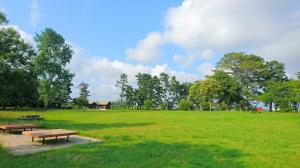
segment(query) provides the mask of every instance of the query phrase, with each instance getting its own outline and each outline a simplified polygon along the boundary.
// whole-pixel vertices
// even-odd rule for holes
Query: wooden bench
[[[52,129],[50,130],[44,130],[28,131],[23,131],[22,134],[24,135],[31,136],[32,138],[32,142],[34,142],[34,138],[37,138],[42,139],[43,146],[45,143],[45,138],[54,138],[55,136],[56,140],[58,137],[66,136],[67,138],[67,143],[69,139],[69,136],[73,135],[77,135],[80,133],[73,131],[72,131],[61,129]]]
[[[30,124],[9,124],[5,125],[0,125],[0,129],[4,130],[3,131],[4,134],[6,130],[10,130],[9,131],[11,134],[12,130],[18,130],[22,129],[22,130],[26,131],[26,129],[30,129],[32,131],[33,128],[39,128],[41,127],[36,125]]]
[[[25,120],[42,120],[46,118],[41,117],[38,115],[25,115],[23,116],[22,116],[19,118],[16,119]]]

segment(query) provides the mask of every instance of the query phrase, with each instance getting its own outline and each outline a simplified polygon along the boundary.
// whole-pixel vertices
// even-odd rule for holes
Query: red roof
[[[257,106],[256,111],[263,111],[265,109],[262,107],[258,107]]]

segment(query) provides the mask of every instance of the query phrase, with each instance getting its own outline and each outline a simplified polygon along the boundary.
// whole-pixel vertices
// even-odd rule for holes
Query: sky
[[[260,56],[269,61],[274,59],[285,63],[288,76],[293,77],[295,73],[300,71],[300,0],[294,0],[180,0],[153,0],[149,1],[131,0],[126,1],[114,0],[78,0],[74,1],[62,0],[0,0],[0,11],[5,12],[9,20],[8,26],[14,27],[21,35],[25,41],[35,46],[34,36],[47,27],[51,27],[65,38],[66,42],[71,45],[74,52],[73,58],[67,67],[76,75],[73,81],[74,85],[71,96],[76,97],[79,91],[77,85],[81,82],[89,83],[91,94],[90,99],[97,100],[118,100],[119,90],[115,85],[121,73],[128,73],[129,81],[133,85],[135,80],[134,76],[139,72],[149,73],[153,75],[157,75],[162,72],[174,75],[182,82],[191,82],[202,79],[206,75],[212,74],[212,70],[223,54],[231,52],[239,52],[252,53]]]

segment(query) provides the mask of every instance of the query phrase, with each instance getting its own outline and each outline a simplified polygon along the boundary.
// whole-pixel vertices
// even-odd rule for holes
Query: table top
[[[52,129],[48,130],[43,130],[27,131],[23,131],[22,134],[25,135],[35,137],[42,138],[49,137],[64,136],[75,135],[79,134],[78,132],[74,131],[67,130],[61,129]]]
[[[37,128],[41,127],[36,125],[30,124],[4,124],[6,125],[2,124],[4,125],[0,125],[0,128],[3,129],[17,129],[32,128]]]

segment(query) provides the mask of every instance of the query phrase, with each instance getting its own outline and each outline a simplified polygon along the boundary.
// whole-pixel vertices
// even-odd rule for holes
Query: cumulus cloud
[[[212,75],[213,73],[214,65],[210,63],[204,62],[206,63],[201,64],[198,68],[198,71],[205,76],[208,75]]]
[[[148,63],[152,62],[156,60],[161,57],[162,54],[161,53],[159,49],[160,46],[164,43],[164,39],[161,34],[162,33],[155,32],[151,32],[153,33],[149,33],[146,38],[140,41],[135,48],[130,48],[126,50],[125,54],[129,59],[134,60],[139,62]]]
[[[36,43],[33,36],[30,34],[24,31],[16,25],[6,25],[3,27],[10,27],[17,31],[20,35],[23,40],[27,43],[31,44],[34,48],[36,47]]]
[[[72,60],[68,67],[77,75],[74,79],[74,83],[75,85],[72,90],[74,90],[72,97],[78,96],[78,88],[75,87],[82,81],[90,84],[91,99],[104,100],[115,100],[119,99],[119,94],[120,90],[115,85],[116,81],[120,78],[120,74],[124,73],[128,75],[128,79],[130,84],[135,85],[135,75],[139,72],[144,73],[148,73],[152,75],[158,75],[163,72],[176,76],[179,81],[184,82],[188,81],[190,82],[200,79],[197,75],[189,73],[182,71],[176,71],[171,69],[167,64],[157,65],[152,67],[139,64],[131,64],[127,63],[117,60],[110,60],[104,57],[88,57],[88,53],[81,47],[69,42],[71,44],[74,51],[74,55]]]
[[[36,27],[40,19],[40,14],[37,0],[31,0],[30,9],[30,22],[33,27]]]
[[[214,51],[212,50],[207,49],[209,50],[205,50],[201,53],[201,57],[205,60],[208,61],[213,60],[214,56]]]
[[[162,46],[161,42],[175,44],[190,54],[183,56],[176,54],[172,57],[174,61],[187,67],[191,63],[200,59],[194,55],[189,53],[197,51],[202,51],[203,53],[201,58],[205,61],[212,59],[215,52],[222,53],[237,51],[250,51],[256,54],[261,54],[262,57],[269,59],[277,59],[286,63],[287,67],[295,67],[292,65],[300,59],[298,50],[295,44],[299,44],[300,37],[298,33],[300,29],[300,3],[296,0],[277,1],[269,0],[254,0],[250,1],[230,0],[184,0],[180,6],[169,8],[166,14],[164,23],[165,27],[160,36],[165,39],[160,41],[159,45],[151,44],[154,46]],[[297,71],[293,68],[288,68],[290,74]]]
[[[299,30],[292,32],[289,33],[279,38],[268,44],[263,46],[257,50],[257,54],[264,56],[265,59],[266,57],[266,60],[271,60],[275,59],[285,64],[288,74],[288,76],[293,77],[294,77],[296,72],[300,72],[300,46],[299,48],[300,42],[300,28]]]

